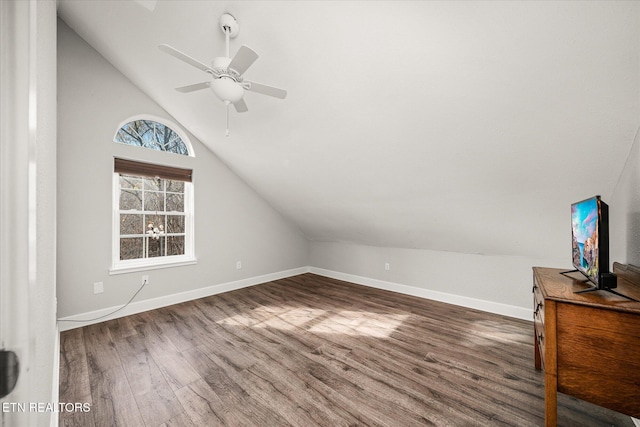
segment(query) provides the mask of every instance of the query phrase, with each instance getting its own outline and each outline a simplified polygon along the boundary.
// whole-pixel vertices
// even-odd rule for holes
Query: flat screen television
[[[586,276],[597,288],[610,287],[611,283],[604,283],[603,274],[609,272],[609,244],[608,205],[601,200],[600,195],[571,204],[572,240],[572,260],[574,268]]]
[[[572,240],[572,262],[575,270],[563,272],[563,274],[579,271],[594,285],[587,288],[574,292],[579,293],[602,290],[609,292],[634,301],[636,300],[613,290],[617,285],[617,276],[609,271],[609,209],[607,204],[602,201],[600,195],[571,204]]]

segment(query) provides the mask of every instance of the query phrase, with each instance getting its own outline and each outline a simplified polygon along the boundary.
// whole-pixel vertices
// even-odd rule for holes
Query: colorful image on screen
[[[598,223],[599,207],[597,198],[592,198],[572,205],[572,247],[573,263],[575,267],[582,271],[590,278],[597,282],[599,273],[598,256]]]

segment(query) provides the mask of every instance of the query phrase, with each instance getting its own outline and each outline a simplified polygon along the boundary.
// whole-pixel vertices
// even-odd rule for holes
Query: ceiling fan
[[[245,91],[250,91],[282,99],[286,98],[287,92],[282,89],[243,79],[244,72],[257,60],[258,54],[246,45],[242,45],[232,59],[229,54],[229,40],[238,35],[239,27],[237,20],[231,14],[225,13],[220,20],[220,27],[225,35],[226,47],[226,56],[213,58],[211,67],[166,44],[162,44],[158,46],[160,50],[182,61],[207,73],[212,77],[209,81],[176,88],[178,92],[186,93],[209,88],[221,100],[227,105],[227,136],[228,134],[228,106],[233,104],[237,112],[241,113],[249,110],[243,98]]]

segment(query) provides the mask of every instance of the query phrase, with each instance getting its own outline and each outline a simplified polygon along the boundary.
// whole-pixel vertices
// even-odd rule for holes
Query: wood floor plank
[[[210,360],[217,366],[222,368],[230,380],[249,398],[259,404],[268,411],[278,415],[273,420],[265,422],[276,423],[271,425],[282,425],[283,423],[292,425],[309,426],[319,425],[310,414],[298,406],[291,406],[291,400],[295,391],[287,393],[286,388],[278,385],[274,379],[271,372],[261,374],[251,368],[255,366],[255,362],[246,368],[237,369],[237,365],[230,365],[228,357],[220,357],[213,351],[209,351],[204,347],[200,347]]]
[[[533,367],[533,323],[309,274],[295,276],[94,325],[66,333],[61,342],[61,399],[91,399],[93,425],[180,426],[419,426],[537,426],[543,424],[544,400],[543,375]],[[559,394],[558,420],[560,426],[634,426],[629,417]],[[61,425],[84,425],[78,413],[60,416]]]
[[[199,375],[195,371],[184,358],[182,354],[163,332],[147,313],[129,316],[133,328],[142,339],[146,348],[163,374],[166,380],[174,391],[198,379]]]
[[[86,350],[87,358],[92,370],[106,371],[115,367],[121,367],[121,362],[117,353],[113,339],[105,322],[87,326],[83,328],[83,334]]]
[[[200,378],[198,374],[191,366],[183,355],[182,353],[167,352],[167,354],[162,356],[154,356],[154,358],[165,379],[169,385],[174,391]]]
[[[159,425],[158,427],[199,427],[194,424],[186,413],[182,411],[182,413]]]
[[[110,427],[114,426],[131,427],[137,427],[145,425],[134,399],[128,382],[122,366],[116,366],[106,370],[97,369],[97,366],[90,364],[90,370],[89,374],[91,386],[93,404],[90,410],[93,414],[96,427]]]
[[[155,323],[157,327],[172,345],[179,351],[190,349],[198,345],[198,337],[194,335],[194,332],[185,321],[185,317],[188,313],[184,309],[185,303],[154,310],[152,320],[150,313],[143,313],[142,316],[150,320],[149,321]]]
[[[115,342],[119,356],[123,363],[123,368],[141,415],[146,425],[156,426],[169,420],[181,413],[183,409],[157,364],[145,346],[144,339],[137,335],[132,335]]]
[[[220,426],[241,425],[239,420],[235,418],[232,410],[227,411],[224,402],[211,389],[204,379],[201,378],[185,386],[175,392],[192,423],[197,426]],[[229,424],[229,421],[234,422],[238,424]],[[226,416],[224,416],[226,412],[230,413]]]
[[[218,365],[197,347],[186,351],[189,362],[201,375],[204,381],[223,404],[223,408],[216,411],[217,415],[229,425],[253,425],[276,426],[289,424],[280,415],[271,408],[262,404],[256,400],[236,381],[233,369],[229,371]]]
[[[109,330],[113,339],[115,340],[122,339],[127,337],[136,335],[138,333],[134,327],[134,322],[137,316],[133,315],[111,320],[104,322],[105,325]]]
[[[75,402],[92,405],[91,390],[89,382],[89,375],[86,352],[86,348],[84,344],[83,333],[83,329],[75,329],[61,333],[60,340],[60,358],[59,391],[60,395],[66,397],[65,402]],[[90,410],[82,413],[66,412],[60,413],[59,420],[59,425],[63,427],[91,427],[95,425],[93,414]]]

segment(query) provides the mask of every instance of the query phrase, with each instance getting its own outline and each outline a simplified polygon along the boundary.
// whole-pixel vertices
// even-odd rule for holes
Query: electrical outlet
[[[149,276],[147,275],[142,275],[141,284],[142,285],[148,285],[149,283]]]
[[[242,267],[242,263],[241,261],[237,261],[236,264],[236,269],[241,269]]]
[[[102,292],[104,292],[103,282],[97,282],[93,284],[93,288],[94,294],[104,293]]]
[[[390,265],[389,263],[385,263],[384,266],[385,270],[388,271],[390,270]]]

